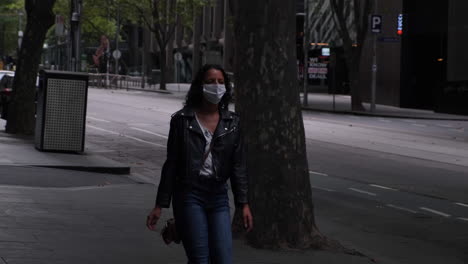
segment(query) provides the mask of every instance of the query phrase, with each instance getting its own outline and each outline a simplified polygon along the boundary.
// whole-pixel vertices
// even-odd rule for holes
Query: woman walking
[[[231,221],[229,203],[227,181],[230,178],[236,206],[242,210],[244,226],[247,231],[251,230],[253,226],[252,216],[248,203],[246,166],[242,140],[239,128],[239,117],[235,113],[228,111],[228,105],[231,98],[229,79],[224,70],[218,65],[205,65],[198,73],[192,83],[186,98],[185,107],[174,114],[171,119],[167,148],[167,158],[163,167],[157,195],[155,208],[149,214],[147,220],[147,228],[154,230],[157,222],[161,215],[162,208],[169,208],[172,197],[173,205],[173,211],[177,229],[181,237],[189,264],[232,264],[232,244]]]

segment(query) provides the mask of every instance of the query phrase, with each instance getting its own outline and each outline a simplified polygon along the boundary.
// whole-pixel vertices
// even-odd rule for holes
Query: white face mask
[[[203,87],[203,94],[205,99],[209,102],[213,104],[218,104],[222,98],[226,91],[225,85],[223,84],[204,84]]]

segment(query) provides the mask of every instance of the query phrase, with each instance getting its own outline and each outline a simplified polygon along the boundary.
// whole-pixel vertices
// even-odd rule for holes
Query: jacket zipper
[[[219,135],[215,138],[213,139],[217,139],[233,132],[237,127],[235,127],[230,130],[220,135]]]

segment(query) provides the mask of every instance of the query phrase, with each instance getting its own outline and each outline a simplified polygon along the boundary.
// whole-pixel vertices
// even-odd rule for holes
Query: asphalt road
[[[379,251],[380,255],[395,259],[395,251],[413,250],[415,259],[400,259],[400,263],[468,263],[468,122],[370,117],[309,112],[304,113],[310,174],[316,211],[322,230],[327,230],[327,224],[319,219],[329,219],[346,224],[367,234],[376,234],[376,243],[371,243],[367,240],[358,242],[358,246]],[[88,103],[86,151],[99,152],[104,156],[132,166],[132,177],[144,182],[157,183],[164,158],[170,115],[182,107],[183,95],[170,95],[156,93],[90,89]],[[330,235],[339,238],[347,230]],[[377,246],[378,242],[389,246]]]

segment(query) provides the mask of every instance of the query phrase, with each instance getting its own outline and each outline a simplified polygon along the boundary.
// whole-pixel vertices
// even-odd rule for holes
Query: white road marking
[[[93,117],[89,116],[87,116],[87,118],[93,120],[101,122],[110,123],[111,121],[106,120]]]
[[[112,131],[97,127],[91,125],[87,125],[87,127],[89,127],[98,130],[106,132],[111,134],[116,135],[122,136],[137,141],[148,144],[160,147],[166,148],[166,146],[164,145],[159,144],[151,142],[144,140],[131,136],[122,134]]]
[[[391,121],[390,120],[382,119],[378,119],[378,121],[387,123],[391,123]]]
[[[326,176],[326,177],[330,175],[327,174],[318,172],[310,171],[309,170],[309,174],[313,174],[322,176]]]
[[[377,194],[370,192],[354,188],[348,188],[348,189],[359,193],[366,194],[372,196],[377,196]]]
[[[97,127],[90,125],[85,126],[88,127],[98,130],[102,131],[115,135],[120,135],[119,133],[112,131]]]
[[[417,127],[427,127],[427,125],[421,124],[410,124]]]
[[[468,222],[468,218],[465,218],[459,217],[456,219]]]
[[[467,207],[468,209],[468,204],[460,203],[453,203],[460,206]]]
[[[454,129],[450,129],[450,131],[459,132],[463,133],[464,132],[466,131],[464,129],[460,129],[452,128]]]
[[[140,142],[145,143],[156,146],[164,148],[166,148],[166,146],[164,145],[151,142],[144,140],[134,137],[126,135],[122,135],[125,137],[135,140]]]
[[[167,139],[168,137],[164,135],[153,132],[146,130],[134,127],[129,127],[132,129],[142,132],[153,135]]]
[[[453,126],[452,125],[438,124],[437,125],[437,126],[447,128],[453,128]]]
[[[418,212],[404,207],[398,206],[391,204],[387,204],[386,206],[396,209],[412,213],[416,213]]]
[[[452,216],[449,214],[445,214],[447,213],[442,212],[432,209],[425,207],[419,207],[419,209],[433,213],[447,218],[450,217]]]
[[[392,188],[384,186],[373,184],[369,184],[369,186],[370,186],[378,188],[387,190],[398,191],[397,189]]]
[[[314,189],[322,190],[330,192],[334,192],[336,191],[331,189],[325,188],[314,186],[311,187]]]

